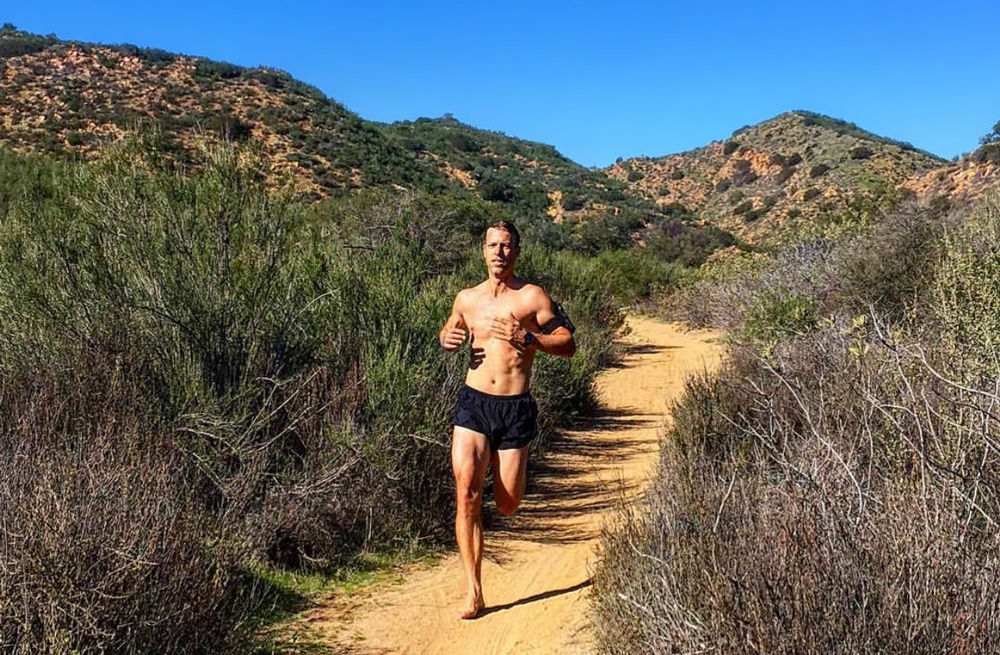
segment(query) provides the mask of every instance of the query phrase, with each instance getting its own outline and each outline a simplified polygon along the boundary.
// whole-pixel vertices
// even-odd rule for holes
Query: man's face
[[[487,269],[496,276],[512,272],[519,250],[513,246],[512,235],[507,231],[497,228],[489,228],[486,234],[483,250],[484,259]]]

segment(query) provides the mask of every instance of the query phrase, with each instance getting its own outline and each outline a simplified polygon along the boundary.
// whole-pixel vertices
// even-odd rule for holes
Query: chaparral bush
[[[595,616],[601,653],[992,653],[1000,649],[1000,466],[997,351],[990,331],[996,320],[997,202],[986,199],[971,216],[953,215],[942,226],[910,207],[842,242],[802,246],[738,267],[712,284],[705,276],[678,305],[716,305],[696,315],[701,321],[730,329],[732,353],[718,372],[694,377],[674,409],[673,425],[662,446],[659,476],[643,501],[623,513],[604,536],[602,562],[595,577]]]

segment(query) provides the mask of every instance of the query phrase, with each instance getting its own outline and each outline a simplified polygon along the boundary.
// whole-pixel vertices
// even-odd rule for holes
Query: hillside
[[[21,32],[9,24],[0,29],[0,141],[19,153],[34,152],[86,159],[139,123],[157,126],[165,156],[181,168],[196,164],[202,141],[213,133],[235,141],[253,139],[274,182],[292,178],[295,188],[306,197],[319,198],[361,188],[387,186],[437,194],[476,196],[503,206],[496,211],[527,219],[538,227],[551,247],[571,246],[591,252],[657,240],[667,233],[666,260],[684,254],[686,263],[696,263],[717,247],[733,243],[727,234],[689,224],[691,219],[631,191],[627,184],[574,163],[549,146],[476,129],[448,117],[385,125],[366,121],[319,91],[278,70],[251,68],[128,45],[110,46],[62,41]]]
[[[707,251],[733,243],[729,232],[752,244],[793,235],[809,225],[863,216],[913,191],[929,203],[952,204],[975,198],[1000,179],[992,142],[955,165],[903,143],[869,133],[852,124],[805,111],[794,111],[736,131],[731,138],[681,154],[624,160],[604,171],[579,166],[550,146],[468,126],[450,115],[384,124],[366,121],[317,89],[273,68],[251,68],[128,45],[109,46],[63,41],[22,32],[8,24],[0,28],[0,143],[20,153],[31,152],[86,159],[139,123],[155,125],[167,160],[184,169],[198,164],[202,142],[212,134],[255,143],[274,183],[289,181],[305,197],[320,198],[373,186],[477,197],[497,204],[499,212],[530,219],[553,247],[571,246],[590,252],[636,244],[670,244],[662,253],[667,260],[686,250],[688,263],[697,263]]]
[[[4,127],[1,140],[15,150],[90,156],[104,142],[118,138],[128,126],[144,121],[160,127],[167,150],[181,165],[190,161],[198,149],[198,133],[221,133],[235,141],[252,137],[260,143],[266,160],[275,174],[292,173],[302,191],[319,198],[335,190],[375,185],[400,184],[431,188],[447,187],[446,178],[393,143],[376,128],[317,90],[280,71],[263,68],[252,69],[128,45],[110,46],[66,42],[24,33],[7,24],[0,32],[0,123]]]
[[[892,198],[909,179],[943,167],[946,161],[906,144],[871,134],[852,124],[809,112],[794,111],[737,131],[727,140],[684,153],[657,158],[638,158],[621,161],[607,170],[611,176],[628,182],[632,189],[663,206],[680,204],[709,223],[728,230],[753,243],[796,231],[799,226],[823,217],[828,221],[842,214],[864,212],[888,196]]]
[[[630,193],[627,186],[568,160],[552,147],[474,128],[448,117],[382,125],[362,119],[316,89],[272,68],[251,68],[128,45],[110,46],[71,42],[29,34],[7,25],[0,30],[0,123],[4,128],[0,140],[17,151],[89,157],[105,142],[119,138],[129,126],[141,121],[158,125],[170,154],[183,164],[195,158],[200,133],[221,134],[233,140],[256,139],[275,173],[293,172],[303,190],[319,198],[337,190],[382,185],[396,185],[428,191],[467,189],[487,200],[509,203],[549,214],[556,222],[609,210],[616,214],[626,206],[656,212],[651,202]]]
[[[412,122],[404,121],[384,126],[382,130],[400,145],[414,152],[418,159],[443,168],[451,179],[474,191],[484,199],[505,202],[517,201],[541,209],[557,223],[578,221],[610,209],[627,207],[643,211],[656,211],[655,206],[640,195],[634,194],[626,184],[600,171],[586,168],[566,158],[551,146],[512,137],[496,132],[481,130],[462,123],[450,116],[437,119],[422,118]]]
[[[945,167],[916,176],[907,181],[905,187],[931,202],[937,203],[942,209],[958,204],[966,204],[982,195],[986,190],[1000,185],[1000,122],[996,123],[992,132],[982,137],[980,147],[972,153]]]

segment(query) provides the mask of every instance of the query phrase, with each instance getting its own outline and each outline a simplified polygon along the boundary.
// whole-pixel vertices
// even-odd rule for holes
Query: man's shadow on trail
[[[631,491],[641,480],[629,484],[620,479],[612,479],[609,472],[596,476],[588,475],[595,462],[602,467],[639,455],[655,456],[655,449],[649,441],[615,439],[613,433],[640,428],[659,429],[663,418],[655,414],[641,414],[634,411],[600,409],[593,414],[583,417],[573,430],[558,434],[545,447],[545,455],[529,460],[528,485],[521,510],[513,517],[507,518],[496,514],[491,502],[485,506],[484,518],[490,534],[543,544],[565,544],[585,542],[596,536],[594,528],[574,519],[605,512],[615,507],[625,492]],[[504,554],[488,547],[485,556],[501,565],[507,559]]]
[[[638,356],[659,353],[664,351],[677,350],[681,349],[681,346],[659,345],[637,343],[620,345],[621,358],[610,364],[607,368],[614,369],[622,369],[631,368],[636,365],[634,358]]]
[[[498,612],[539,601],[570,593],[590,587],[593,583],[593,578],[588,579],[568,587],[542,592],[514,601],[500,605],[488,606],[476,617],[479,618]]]

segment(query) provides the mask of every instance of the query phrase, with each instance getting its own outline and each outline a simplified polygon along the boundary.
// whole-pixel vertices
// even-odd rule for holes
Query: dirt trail
[[[714,333],[687,330],[638,316],[628,320],[633,332],[626,339],[627,354],[621,366],[601,374],[598,383],[605,409],[581,428],[553,443],[544,462],[530,470],[528,493],[516,518],[495,523],[486,533],[483,580],[487,611],[474,621],[458,621],[455,611],[463,596],[463,577],[457,555],[449,556],[432,568],[412,572],[402,584],[377,586],[362,597],[317,608],[304,617],[310,631],[321,635],[334,646],[353,653],[468,654],[592,653],[586,597],[602,522],[624,488],[626,495],[638,494],[654,470],[660,433],[670,401],[682,391],[684,381],[689,374],[715,365],[722,350]]]

